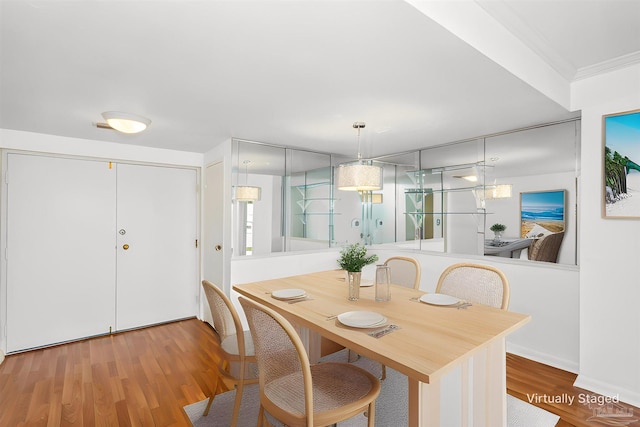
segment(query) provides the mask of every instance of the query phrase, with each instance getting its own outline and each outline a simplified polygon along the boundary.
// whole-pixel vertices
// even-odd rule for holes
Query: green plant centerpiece
[[[506,226],[502,224],[498,223],[494,223],[490,228],[491,231],[496,232],[503,232],[506,228]]]
[[[358,243],[356,243],[342,249],[340,253],[341,255],[337,261],[340,267],[347,272],[348,294],[348,299],[351,301],[357,301],[359,297],[359,293],[362,268],[379,260],[376,254],[367,256],[367,251],[366,247]]]
[[[338,261],[340,268],[349,272],[361,272],[363,267],[378,261],[378,256],[374,254],[374,255],[367,256],[367,251],[366,247],[358,243],[356,243],[342,249],[340,253],[341,255]]]
[[[500,241],[502,234],[506,228],[506,226],[497,222],[490,227],[490,230],[494,232],[494,240],[496,241]]]

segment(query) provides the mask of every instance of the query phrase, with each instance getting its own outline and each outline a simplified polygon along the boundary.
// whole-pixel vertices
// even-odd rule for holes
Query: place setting
[[[369,311],[350,311],[334,316],[330,316],[330,318],[335,318],[341,324],[348,327],[360,329],[376,329],[372,331],[367,331],[367,334],[375,338],[379,338],[395,330],[400,329],[399,325],[387,324],[388,320],[386,317],[378,313]]]
[[[421,302],[429,305],[436,306],[454,308],[461,309],[465,309],[473,305],[468,302],[453,296],[439,293],[429,293],[418,297],[411,298],[412,301]]]
[[[290,289],[283,289],[272,291],[271,294],[272,298],[283,301],[287,302],[291,304],[308,300],[313,299],[302,289],[292,288]]]

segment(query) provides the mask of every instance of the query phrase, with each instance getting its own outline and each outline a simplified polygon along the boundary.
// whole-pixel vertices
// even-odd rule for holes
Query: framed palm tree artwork
[[[640,110],[630,111],[603,116],[603,143],[604,147],[603,184],[603,208],[602,213],[604,218],[640,218]]]

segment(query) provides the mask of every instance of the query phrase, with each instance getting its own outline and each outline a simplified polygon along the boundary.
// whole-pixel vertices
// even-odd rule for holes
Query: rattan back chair
[[[510,295],[510,289],[508,280],[502,271],[492,266],[479,264],[465,263],[459,263],[450,266],[442,272],[437,284],[436,293],[441,293],[457,297],[467,301],[486,305],[507,310],[509,305]]]
[[[223,357],[217,367],[219,376],[227,386],[236,388],[236,393],[231,426],[236,426],[243,393],[244,385],[258,382],[258,378],[255,372],[257,368],[253,342],[250,332],[243,329],[239,316],[232,303],[222,290],[207,280],[203,280],[202,284],[210,309],[213,321],[213,326],[219,337]],[[207,415],[215,397],[215,390],[214,390],[202,415]]]
[[[391,283],[408,287],[419,289],[421,277],[421,267],[417,260],[413,258],[400,256],[394,256],[387,259],[383,264],[390,267]]]
[[[549,234],[533,242],[528,251],[528,259],[531,260],[548,262],[557,263],[560,247],[562,243],[564,235],[564,232],[559,232],[557,233]]]
[[[380,381],[365,370],[351,364],[329,362],[311,365],[301,340],[292,325],[283,317],[271,309],[241,296],[239,299],[247,318],[254,342],[260,378],[260,405],[258,425],[263,425],[265,421],[265,412],[290,427],[306,426],[306,427],[331,425],[350,418],[367,410],[368,416],[368,426],[373,427],[375,420],[375,401],[380,392]]]

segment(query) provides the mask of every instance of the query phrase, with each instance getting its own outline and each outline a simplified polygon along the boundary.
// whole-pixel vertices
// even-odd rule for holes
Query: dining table
[[[376,302],[372,281],[363,281],[358,301],[349,301],[345,271],[331,270],[234,285],[233,289],[241,295],[269,307],[287,318],[297,329],[308,352],[310,361],[314,364],[320,358],[321,336],[408,376],[408,414],[409,426],[478,426],[493,427],[506,426],[506,336],[520,328],[530,320],[529,315],[502,310],[480,304],[440,303],[436,294],[392,284],[390,301]],[[370,327],[342,323],[340,319],[352,319],[348,316],[372,313],[381,315],[386,322]],[[273,296],[288,292],[300,292],[303,296],[299,298],[281,299]]]

